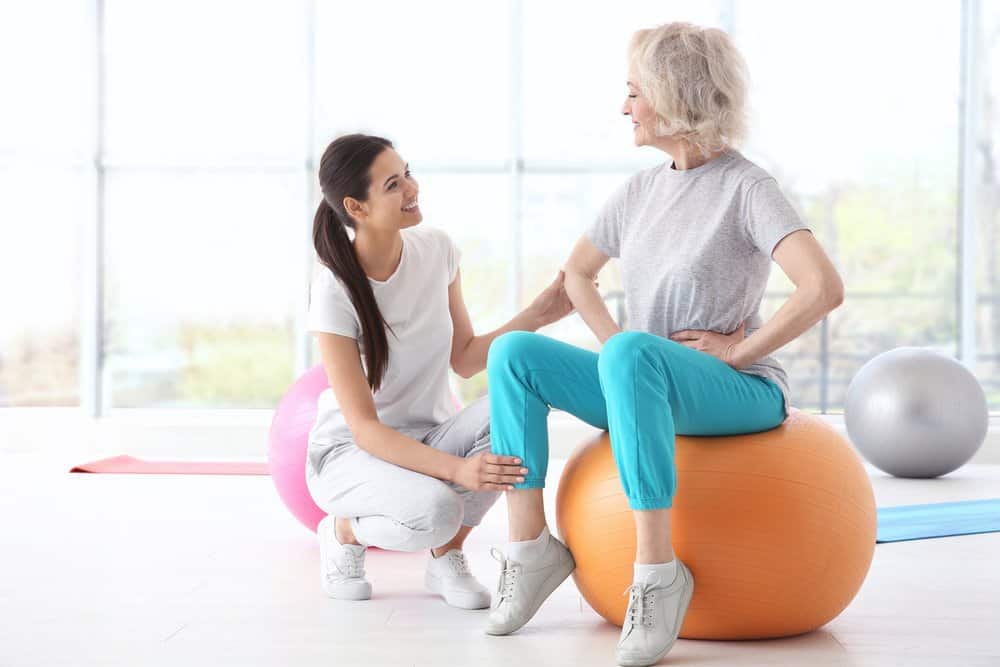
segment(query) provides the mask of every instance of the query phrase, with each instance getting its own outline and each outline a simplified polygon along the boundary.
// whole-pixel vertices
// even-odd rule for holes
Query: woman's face
[[[419,188],[417,182],[412,176],[407,165],[394,149],[388,148],[381,152],[372,164],[370,171],[371,183],[369,187],[367,201],[358,203],[363,212],[362,223],[387,231],[396,230],[414,226],[422,222],[422,214],[417,204]]]
[[[642,95],[636,83],[637,79],[631,70],[627,82],[628,94],[622,108],[623,114],[631,117],[633,125],[634,141],[636,146],[653,145],[656,135],[656,125],[657,117],[649,100]]]

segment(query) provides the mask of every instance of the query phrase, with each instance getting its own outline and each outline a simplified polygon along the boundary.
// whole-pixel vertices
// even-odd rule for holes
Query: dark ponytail
[[[313,233],[314,248],[320,261],[333,272],[346,288],[360,321],[367,378],[372,391],[377,391],[381,385],[388,363],[388,339],[386,333],[387,325],[379,309],[370,283],[357,257],[353,244],[347,234],[346,227],[355,228],[355,222],[342,206],[345,196],[366,202],[370,183],[370,167],[378,155],[386,149],[393,147],[391,142],[380,137],[358,134],[341,136],[330,144],[322,156],[319,169],[319,179],[323,196],[314,218]]]

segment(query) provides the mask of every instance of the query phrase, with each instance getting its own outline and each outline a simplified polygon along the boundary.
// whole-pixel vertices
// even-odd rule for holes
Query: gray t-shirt
[[[745,318],[747,337],[764,324],[759,309],[768,280],[773,249],[788,233],[807,228],[781,192],[773,176],[732,149],[694,169],[675,170],[671,161],[635,174],[614,193],[585,235],[608,257],[619,257],[629,328],[665,337],[685,329],[733,332]],[[783,393],[786,413],[790,404],[787,374],[775,358],[767,355],[742,372],[773,379]]]

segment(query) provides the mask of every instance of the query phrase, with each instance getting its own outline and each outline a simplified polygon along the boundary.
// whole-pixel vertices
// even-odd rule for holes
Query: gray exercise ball
[[[963,365],[951,357],[926,348],[902,347],[878,355],[863,366],[850,383],[845,402],[845,422],[850,439],[861,453],[876,467],[897,477],[916,478],[934,478],[955,470],[972,458],[984,441],[988,426],[988,406],[983,389],[973,374]]]

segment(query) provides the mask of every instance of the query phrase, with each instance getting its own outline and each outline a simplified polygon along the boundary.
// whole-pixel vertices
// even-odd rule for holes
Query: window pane
[[[300,172],[233,174],[229,173],[148,171],[112,173],[108,180],[107,211],[108,232],[106,302],[108,335],[105,366],[108,407],[272,407],[292,380],[294,321],[306,253],[304,227],[311,219],[305,208],[305,180]]]
[[[150,0],[106,0],[107,78],[107,156],[110,163],[170,164],[229,163],[252,164],[300,164],[306,149],[307,39],[305,3],[274,0],[249,3],[236,0],[158,2]]]
[[[992,410],[1000,410],[1000,121],[997,114],[1000,109],[1000,1],[989,0],[982,3],[983,14],[978,36],[980,40],[977,91],[981,113],[978,118],[979,139],[977,143],[977,197],[975,210],[979,223],[978,287],[980,304],[977,313],[977,342],[979,355],[976,371],[984,387]]]
[[[369,3],[319,2],[316,26],[318,126],[316,151],[321,152],[329,141],[342,133],[369,132],[390,138],[413,161],[429,162],[496,163],[508,156],[510,104],[510,10],[506,3],[475,3],[450,0],[430,4],[396,1]]]
[[[841,411],[846,383],[867,359],[901,345],[931,346],[953,355],[957,352],[956,289],[956,221],[960,3],[847,2],[835,6],[787,1],[737,4],[734,38],[747,59],[754,85],[751,94],[754,121],[746,154],[772,172],[837,265],[847,287],[846,301],[829,319],[827,369],[816,367],[822,343],[819,327],[777,354],[790,367],[811,359],[812,372],[789,371],[794,402],[814,406],[821,398],[809,388],[827,378],[828,410]],[[778,25],[812,26],[802,30],[775,30]],[[785,278],[775,266],[772,290]],[[893,49],[884,48],[887,33],[893,35]],[[852,48],[843,48],[843,35],[851,35]],[[905,15],[906,30],[895,29]]]
[[[672,21],[690,21],[705,25],[718,25],[720,17],[717,2],[647,0],[625,3],[595,3],[582,10],[579,3],[562,0],[556,2],[524,2],[524,109],[523,113],[524,153],[528,162],[572,161],[648,165],[662,162],[662,153],[649,149],[639,151],[634,147],[631,123],[622,116],[621,109],[626,93],[628,40],[636,30]]]
[[[509,280],[511,265],[510,202],[509,176],[503,175],[449,174],[423,174],[416,170],[415,175],[420,184],[420,198],[425,224],[445,230],[461,251],[461,272],[463,296],[475,331],[481,334],[499,327],[511,317]],[[457,393],[466,402],[486,393],[486,373],[480,373],[469,380],[454,377]]]
[[[524,178],[522,263],[523,271],[521,306],[527,306],[557,275],[577,240],[593,221],[606,200],[631,174],[625,173],[605,174],[531,174]],[[575,345],[591,349],[599,349],[598,341],[580,317],[575,314],[548,328],[544,333]],[[611,260],[599,276],[600,292],[606,295],[613,294],[621,289],[616,260]],[[608,303],[612,314],[617,315],[619,298]]]
[[[94,66],[96,60],[93,37],[96,29],[91,3],[79,2],[73,3],[41,1],[37,2],[0,2],[0,88],[3,92],[3,101],[0,105],[0,160],[15,159],[47,164],[51,160],[79,164],[93,159],[95,128],[95,89]]]
[[[95,214],[94,179],[85,171],[21,167],[0,169],[0,221],[0,302],[3,306],[3,315],[0,319],[0,406],[74,406],[79,404],[79,363],[81,240],[84,227]]]

